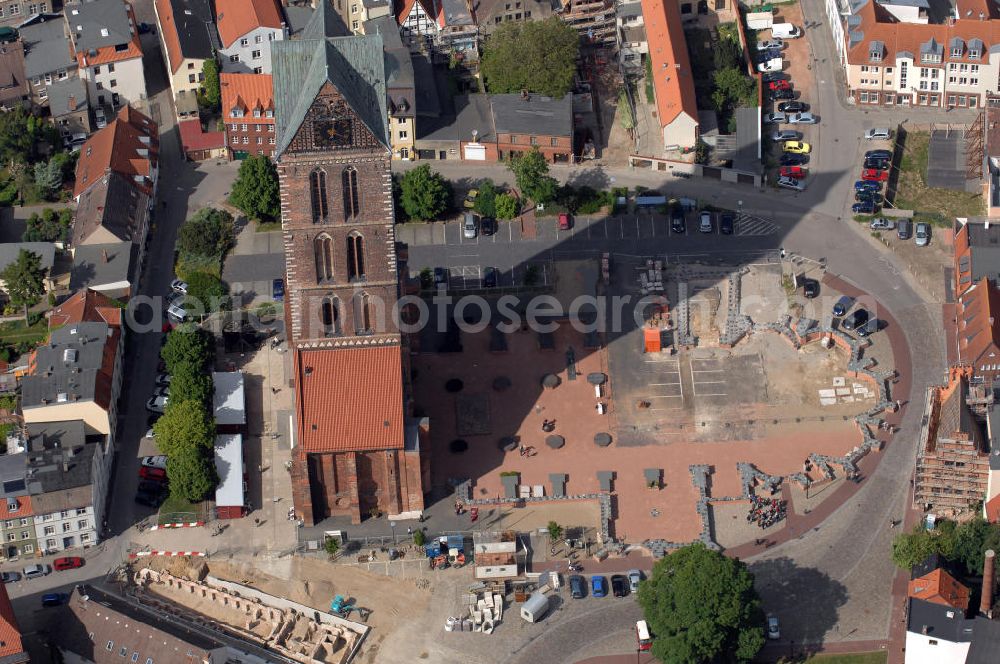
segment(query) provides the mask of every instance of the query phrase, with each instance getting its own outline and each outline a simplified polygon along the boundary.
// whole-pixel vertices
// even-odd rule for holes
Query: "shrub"
[[[508,220],[516,218],[519,213],[519,207],[517,199],[511,194],[504,193],[496,196],[495,206],[497,219]]]

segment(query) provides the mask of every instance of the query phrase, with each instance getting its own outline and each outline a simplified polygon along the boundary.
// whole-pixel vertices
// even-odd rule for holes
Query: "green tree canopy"
[[[166,469],[170,484],[170,493],[179,495],[191,502],[199,502],[208,498],[218,483],[218,478],[213,459],[209,453],[200,449],[190,449],[180,453],[168,455]]]
[[[280,219],[280,197],[278,177],[275,165],[268,157],[261,155],[251,155],[241,163],[237,179],[233,186],[229,201],[251,218],[270,221]]]
[[[16,161],[23,162],[30,161],[34,153],[35,129],[32,116],[18,104],[11,110],[0,114],[0,159],[2,167],[7,167],[12,162]]]
[[[662,662],[691,664],[717,662],[750,662],[764,645],[764,619],[751,574],[744,563],[708,549],[700,542],[679,549],[656,563],[650,578],[640,586],[638,599],[654,637],[651,654]]]
[[[228,309],[227,294],[227,288],[217,276],[206,272],[198,271],[187,274],[187,281],[188,286],[187,297],[200,302],[205,311],[209,312],[219,309]]]
[[[209,335],[203,330],[199,328],[190,331],[175,329],[168,334],[167,341],[160,353],[170,374],[174,374],[181,364],[188,363],[205,369],[211,359],[212,353]]]
[[[915,566],[934,554],[938,554],[949,560],[962,564],[969,575],[978,575],[982,573],[984,558],[984,552],[988,549],[1000,550],[1000,525],[987,523],[980,515],[961,524],[948,520],[939,520],[933,530],[928,530],[922,523],[915,525],[912,531],[895,536],[892,546],[892,560],[896,566],[908,572]]]
[[[474,202],[474,208],[476,212],[485,217],[496,217],[496,211],[495,207],[497,192],[495,185],[492,180],[486,179],[481,182],[478,187],[478,194]]]
[[[522,193],[536,203],[546,204],[554,199],[559,185],[557,181],[549,175],[548,165],[544,157],[535,147],[530,151],[508,159],[508,166],[514,175],[518,187]]]
[[[71,222],[73,214],[71,208],[64,208],[57,211],[47,207],[41,214],[33,212],[26,222],[26,228],[22,236],[22,241],[29,242],[46,242],[65,241],[69,239]]]
[[[157,445],[161,452],[169,457],[184,454],[189,447],[210,449],[214,446],[215,432],[215,423],[208,415],[204,400],[174,400],[174,385],[172,384],[170,397],[166,411],[153,425]]]
[[[543,21],[519,22],[505,22],[486,39],[481,60],[481,71],[484,77],[487,90],[492,94],[529,92],[561,98],[571,90],[576,70],[576,61],[579,50],[579,37],[575,30],[558,17],[554,16]]]
[[[210,406],[211,400],[214,390],[211,374],[205,371],[201,365],[190,362],[183,362],[176,365],[171,375],[170,392],[170,401],[186,402],[191,401],[203,404],[206,408]]]
[[[219,73],[219,66],[213,57],[205,60],[202,71],[204,79],[201,90],[201,100],[203,104],[211,110],[219,110],[221,103],[221,91]]]
[[[731,67],[715,71],[714,76],[715,89],[712,94],[712,99],[717,111],[727,111],[737,106],[756,106],[756,92],[754,82],[740,70],[734,67]]]
[[[44,281],[46,269],[41,266],[41,259],[39,255],[27,250],[22,249],[19,253],[17,259],[6,267],[0,274],[0,278],[2,278],[11,304],[23,307],[26,319],[28,314],[28,308],[38,302],[45,291]]]
[[[519,214],[518,201],[514,195],[506,193],[501,193],[496,198],[495,209],[497,219],[506,220],[514,219]]]
[[[197,212],[181,226],[178,236],[178,246],[182,252],[204,256],[223,257],[235,244],[235,229],[233,217],[226,211],[214,208],[203,208]]]
[[[63,184],[63,168],[61,163],[55,159],[51,159],[48,161],[41,161],[35,164],[34,171],[34,178],[39,197],[49,200],[55,200],[58,196]]]
[[[444,213],[449,207],[452,195],[449,183],[438,173],[432,172],[428,164],[424,164],[416,168],[405,172],[400,179],[400,200],[404,211],[410,219],[421,220],[434,220]]]

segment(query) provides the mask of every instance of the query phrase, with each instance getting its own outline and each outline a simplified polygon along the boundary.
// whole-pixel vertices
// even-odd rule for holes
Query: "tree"
[[[63,173],[62,164],[54,159],[44,162],[39,162],[35,164],[34,171],[34,179],[40,197],[49,200],[57,198],[63,183]]]
[[[48,242],[65,241],[69,239],[71,222],[73,214],[71,208],[64,208],[57,211],[47,207],[41,214],[34,213],[26,220],[26,229],[22,236],[22,241],[29,242]]]
[[[236,181],[233,186],[229,201],[251,218],[263,220],[274,220],[280,218],[280,196],[277,171],[275,165],[269,158],[262,155],[251,155],[241,163]]]
[[[8,296],[12,305],[24,307],[24,317],[28,318],[28,308],[38,302],[45,291],[45,286],[44,282],[46,271],[41,265],[41,259],[39,255],[22,248],[14,262],[10,264],[0,273],[0,277],[4,282]]]
[[[174,387],[172,383],[170,397],[166,411],[153,425],[157,446],[162,453],[168,456],[184,454],[189,447],[210,449],[214,446],[215,432],[215,423],[208,415],[204,400],[189,399],[181,400],[174,396]]]
[[[532,150],[508,159],[508,167],[515,176],[517,185],[521,192],[536,203],[545,204],[554,199],[558,188],[558,182],[549,175],[548,165],[544,157],[536,147]]]
[[[928,530],[921,524],[917,524],[910,533],[899,534],[892,542],[892,559],[895,565],[908,573],[912,567],[922,562],[934,553],[939,553],[942,542],[936,533]]]
[[[206,499],[214,489],[219,481],[213,459],[206,451],[199,449],[189,449],[168,456],[166,469],[170,484],[171,493],[182,497],[191,502],[199,502]]]
[[[750,662],[764,645],[764,619],[751,574],[744,563],[708,549],[700,542],[679,549],[656,563],[650,579],[640,586],[638,599],[654,637],[652,655],[664,662],[704,663],[713,662]]]
[[[216,307],[223,309],[228,309],[228,302],[226,301],[227,289],[220,279],[213,274],[205,272],[193,272],[188,274],[186,280],[188,285],[187,298],[200,302],[206,312],[212,311]]]
[[[506,220],[513,219],[518,215],[519,211],[517,198],[511,194],[505,193],[497,195],[495,204],[496,216],[499,219]]]
[[[715,71],[713,78],[715,85],[715,89],[711,95],[717,111],[725,112],[736,106],[743,105],[756,105],[756,95],[754,82],[735,66]]]
[[[235,229],[233,217],[226,211],[213,208],[203,208],[181,226],[178,236],[178,246],[182,252],[203,256],[216,257],[223,257],[235,244]]]
[[[434,220],[448,210],[452,195],[450,185],[439,173],[432,172],[428,163],[406,172],[400,177],[401,198],[401,205],[408,218],[420,220]]]
[[[496,217],[496,209],[495,207],[497,192],[495,185],[492,180],[486,179],[479,184],[478,190],[478,194],[474,202],[474,210],[482,216],[487,217]]]
[[[31,122],[32,116],[19,105],[11,110],[0,114],[0,159],[2,166],[7,167],[13,162],[26,162],[32,159],[35,136],[35,126]]]
[[[340,548],[339,542],[335,538],[331,536],[327,536],[324,541],[324,549],[328,555],[332,557],[336,555]]]
[[[576,61],[579,51],[579,37],[575,30],[558,17],[554,16],[542,21],[504,23],[486,39],[481,60],[481,71],[485,79],[486,87],[491,94],[528,92],[561,98],[571,90],[576,72]]]
[[[563,532],[563,528],[555,521],[548,521],[547,528],[550,539],[550,541],[554,543],[562,537]]]
[[[207,333],[199,327],[191,331],[176,329],[169,333],[166,343],[161,351],[161,355],[166,364],[168,372],[172,374],[176,372],[181,364],[188,363],[204,369],[208,365],[211,355],[210,339]]]
[[[210,110],[219,110],[221,102],[221,91],[218,64],[214,58],[210,58],[205,61],[202,71],[204,80],[200,90],[199,101]]]
[[[413,534],[413,541],[416,546],[421,547],[425,545],[426,541],[426,536],[425,532],[421,529],[417,529]]]
[[[170,391],[170,401],[186,402],[191,401],[202,404],[207,408],[210,403],[214,390],[211,374],[205,371],[202,366],[188,361],[175,366],[171,374]]]

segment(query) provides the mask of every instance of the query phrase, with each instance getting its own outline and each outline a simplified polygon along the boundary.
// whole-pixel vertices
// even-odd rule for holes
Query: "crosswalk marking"
[[[763,236],[775,234],[778,230],[777,225],[768,220],[754,215],[746,214],[741,214],[736,222],[735,235],[746,236]]]

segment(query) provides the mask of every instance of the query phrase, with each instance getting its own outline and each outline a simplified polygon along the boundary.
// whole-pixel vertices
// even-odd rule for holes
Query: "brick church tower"
[[[286,264],[285,314],[289,344],[294,354],[295,430],[292,453],[293,500],[298,516],[311,525],[331,516],[350,516],[354,524],[375,512],[397,517],[416,516],[424,507],[420,445],[427,432],[427,422],[411,418],[408,346],[393,317],[401,289],[395,241],[383,51],[381,36],[334,37],[338,24],[328,3],[321,1],[301,40],[275,42],[272,46],[278,170]]]

